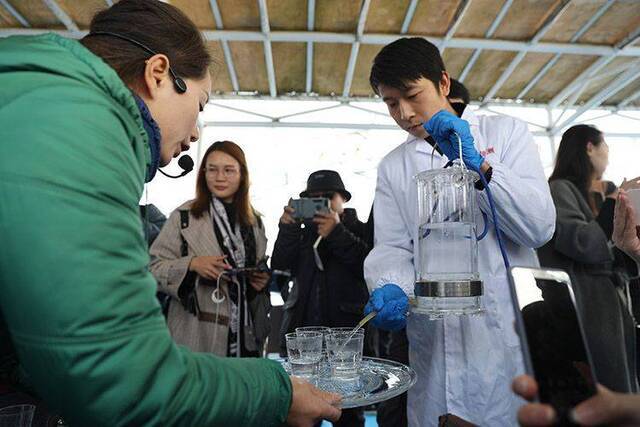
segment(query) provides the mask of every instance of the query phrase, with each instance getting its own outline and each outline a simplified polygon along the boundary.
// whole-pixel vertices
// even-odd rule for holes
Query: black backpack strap
[[[180,210],[180,221],[181,229],[186,229],[189,225],[189,211],[187,210]],[[186,256],[188,255],[188,246],[186,241],[182,235],[181,236],[181,256],[185,257]]]

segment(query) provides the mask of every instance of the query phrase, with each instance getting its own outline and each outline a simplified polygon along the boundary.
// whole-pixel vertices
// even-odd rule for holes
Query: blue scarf
[[[138,96],[134,93],[134,97],[142,118],[144,128],[147,133],[148,137],[151,154],[151,160],[146,173],[145,182],[150,182],[154,177],[159,167],[160,159],[160,148],[161,134],[159,126],[153,118],[145,102]]]

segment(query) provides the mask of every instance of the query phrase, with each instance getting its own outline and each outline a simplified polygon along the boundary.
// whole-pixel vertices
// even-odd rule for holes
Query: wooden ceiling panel
[[[359,0],[317,0],[315,12],[315,28],[317,31],[340,32],[355,32],[362,2]]]
[[[335,44],[324,43],[320,44],[314,44],[313,79],[313,91],[322,95],[341,95],[344,83],[344,78],[351,49],[351,45],[345,44]]]
[[[538,72],[554,55],[553,54],[535,53],[528,53],[518,65],[514,71],[496,95],[498,98],[505,99],[515,99],[519,93]]]
[[[80,29],[88,29],[93,16],[98,12],[107,8],[107,4],[102,0],[57,0],[59,5],[69,16]]]
[[[306,43],[272,43],[272,48],[277,89],[279,93],[285,93],[294,91],[300,93],[305,93],[306,77]]]
[[[622,40],[629,34],[640,27],[640,1],[634,0],[618,0],[594,25],[594,26],[581,37],[577,42],[584,43],[603,44],[612,45]]]
[[[583,104],[590,99],[599,92],[612,82],[615,77],[607,77],[589,84],[587,88],[583,91],[578,99],[577,104],[579,105]]]
[[[389,33],[396,34],[400,33],[406,12],[409,5],[409,0],[372,0],[369,10],[365,26],[365,33]]]
[[[361,45],[360,47],[351,89],[352,94],[356,96],[373,96],[373,91],[369,83],[369,77],[373,61],[378,52],[381,50],[382,46],[376,45]]]
[[[409,29],[409,33],[414,34],[420,34],[436,36],[443,36],[446,32],[450,24],[453,19],[461,0],[421,0],[416,9],[415,14]]]
[[[209,0],[171,0],[170,2],[172,5],[177,7],[189,17],[196,25],[200,29],[205,29],[207,30],[216,29],[215,22]]]
[[[485,50],[480,55],[478,59],[464,83],[471,95],[472,99],[478,99],[486,94],[515,56],[516,52],[507,52],[501,51]]]
[[[606,100],[605,104],[610,105],[616,105],[626,98],[636,93],[640,90],[640,78],[631,83],[615,95],[610,98]],[[636,105],[640,105],[640,99],[636,99]]]
[[[614,72],[615,73],[591,83],[582,93],[577,102],[585,102],[601,90],[607,86],[622,73],[626,71],[626,69],[619,69],[620,66],[633,63],[636,59],[634,58],[620,57],[613,60],[598,73],[600,75],[604,75],[610,72]]]
[[[557,62],[531,90],[526,98],[532,98],[537,102],[547,102],[565,87],[569,84],[583,71],[595,61],[599,57],[582,55],[563,55]]]
[[[447,48],[444,53],[443,58],[444,64],[445,62],[445,67],[448,72],[453,78],[457,78],[461,73],[474,51],[473,49],[459,49]]]
[[[494,37],[500,39],[523,40],[529,40],[542,25],[546,18],[552,13],[556,6],[561,0],[515,0],[496,31]]]
[[[299,0],[273,0],[267,2],[268,13],[271,30],[305,31],[307,28],[307,2]]]
[[[212,93],[220,92],[223,93],[228,93],[233,91],[233,90],[226,63],[224,57],[220,42],[208,42],[207,46],[213,58],[213,64],[210,70],[212,81]]]
[[[605,2],[605,0],[575,0],[570,3],[565,11],[561,14],[553,25],[541,40],[549,42],[568,42],[574,35],[597,11]]]
[[[260,20],[258,4],[257,0],[218,0],[218,4],[222,18],[222,22],[225,30],[260,30]]]
[[[0,3],[0,28],[18,28],[22,25],[11,15],[7,9],[5,9]]]
[[[489,28],[495,19],[503,5],[504,1],[500,0],[474,0],[463,17],[459,27],[455,33],[455,37],[483,38]]]
[[[32,27],[36,28],[59,29],[64,29],[64,27],[47,6],[43,4],[41,0],[22,0],[18,1],[12,0],[11,4],[27,21]]]
[[[269,93],[269,88],[266,70],[263,44],[260,42],[229,42],[238,81],[240,91],[257,91],[261,93]]]

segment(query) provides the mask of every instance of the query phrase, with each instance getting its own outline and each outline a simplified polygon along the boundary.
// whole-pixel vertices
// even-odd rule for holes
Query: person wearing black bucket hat
[[[312,193],[337,192],[343,196],[344,202],[348,202],[351,198],[351,194],[346,190],[343,182],[340,176],[336,171],[330,170],[320,170],[312,173],[307,180],[307,187],[304,191],[300,193],[300,197],[310,197]]]
[[[352,195],[346,188],[339,174],[332,170],[318,170],[308,176],[306,189],[300,193],[300,197],[322,197],[330,200],[330,212],[318,212],[312,220],[296,220],[290,207],[286,206],[280,219],[278,236],[274,246],[271,263],[272,268],[280,270],[290,270],[294,279],[294,285],[289,292],[286,286],[282,291],[285,302],[282,324],[280,331],[282,351],[284,355],[284,335],[304,326],[353,327],[359,322],[368,298],[368,291],[364,280],[363,263],[371,248],[366,237],[366,225],[358,219],[355,209],[344,208],[343,204],[351,199]],[[365,426],[362,409],[343,410],[341,419],[334,426]]]

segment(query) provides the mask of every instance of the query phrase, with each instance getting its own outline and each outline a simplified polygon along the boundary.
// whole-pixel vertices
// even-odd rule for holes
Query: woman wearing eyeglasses
[[[260,357],[269,330],[268,321],[270,302],[267,286],[269,274],[265,272],[236,273],[236,269],[256,267],[265,255],[267,241],[263,223],[249,201],[249,175],[244,153],[238,145],[229,141],[219,141],[210,146],[204,155],[203,166],[198,173],[195,199],[184,204],[173,212],[151,248],[151,271],[158,281],[160,289],[173,297],[167,316],[168,326],[175,341],[196,351],[214,353],[221,356],[240,357]]]

